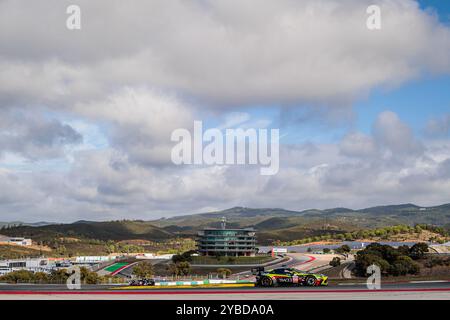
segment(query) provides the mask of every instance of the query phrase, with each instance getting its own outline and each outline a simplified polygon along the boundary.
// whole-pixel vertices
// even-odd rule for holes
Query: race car
[[[256,275],[256,286],[269,287],[280,286],[284,285],[305,286],[328,286],[328,277],[322,274],[318,274],[305,272],[294,268],[282,267],[284,268],[278,268],[266,271],[262,268],[257,268],[252,270],[252,273]]]
[[[139,279],[137,280],[130,280],[132,281],[128,284],[131,286],[153,286],[155,285],[155,281],[152,279]]]

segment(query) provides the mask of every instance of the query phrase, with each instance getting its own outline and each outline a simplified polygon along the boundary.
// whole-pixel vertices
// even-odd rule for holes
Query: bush
[[[24,270],[17,270],[19,271],[14,271],[0,277],[0,280],[3,281],[11,283],[28,282],[33,282],[34,280],[34,274],[32,271]]]
[[[47,273],[41,272],[37,272],[35,273],[34,274],[34,281],[40,283],[48,283],[50,279],[50,277]]]
[[[378,255],[373,254],[369,253],[364,253],[366,254],[358,254],[356,259],[355,262],[355,272],[359,275],[364,277],[367,276],[367,267],[373,264],[379,266],[382,274],[388,274],[389,270],[390,270],[390,266],[389,262],[388,262]]]
[[[96,284],[100,283],[102,279],[101,278],[96,272],[89,272],[84,275],[81,280],[86,284]]]
[[[427,246],[422,244],[416,244],[411,249],[406,246],[402,246],[397,249],[387,245],[382,245],[375,243],[366,247],[366,249],[359,251],[355,260],[355,272],[359,275],[366,276],[366,268],[372,264],[378,265],[384,274],[397,276],[409,274],[418,274],[420,271],[420,267],[413,259],[424,255],[425,250],[429,250]]]
[[[58,270],[53,270],[50,275],[50,279],[55,282],[61,283],[66,282],[69,276],[66,269],[60,269]]]
[[[236,258],[231,256],[227,258],[228,263],[233,264],[236,260]]]
[[[425,267],[430,268],[432,268],[436,266],[450,266],[450,257],[445,259],[446,258],[431,257],[433,258],[429,259],[424,263]]]
[[[186,261],[182,261],[182,262],[175,263],[171,263],[168,267],[169,272],[173,275],[178,276],[184,276],[190,274],[191,270],[190,264]]]
[[[336,249],[335,248],[335,252],[342,254],[347,253],[348,253],[352,250],[351,249],[348,245],[342,245],[342,246]]]
[[[230,269],[224,268],[218,268],[217,271],[218,274],[224,278],[226,278],[232,274],[232,271]]]
[[[403,246],[398,247],[397,251],[402,255],[404,255],[409,256],[410,250],[409,246],[405,245],[401,245]]]
[[[329,264],[334,267],[336,267],[340,265],[341,263],[341,259],[338,257],[334,257],[330,262]]]
[[[154,271],[153,266],[150,262],[145,261],[137,263],[133,268],[133,272],[131,273],[137,277],[142,279],[146,278],[150,278],[154,275]]]
[[[416,260],[424,257],[426,252],[428,252],[429,249],[427,244],[425,243],[418,243],[414,245],[410,248],[409,256],[411,257],[411,258]]]
[[[410,274],[417,274],[420,272],[420,268],[418,264],[413,261],[410,257],[406,256],[400,256],[391,266],[391,268],[390,273],[395,276],[405,275]]]

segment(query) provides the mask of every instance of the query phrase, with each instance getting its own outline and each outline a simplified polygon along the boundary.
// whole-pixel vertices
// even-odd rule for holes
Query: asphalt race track
[[[312,300],[409,300],[450,300],[450,281],[444,282],[399,283],[382,285],[381,290],[368,290],[364,284],[339,285],[326,287],[285,287],[269,288],[239,287],[223,288],[219,287],[207,288],[159,288],[151,287],[143,289],[130,289],[117,286],[99,285],[85,285],[79,290],[69,290],[63,285],[30,285],[24,284],[16,285],[0,284],[0,300],[113,300],[156,300],[160,299],[175,300],[247,300],[291,299]]]

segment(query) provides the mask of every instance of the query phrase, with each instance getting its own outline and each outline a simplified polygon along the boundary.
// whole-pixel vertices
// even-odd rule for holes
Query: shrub
[[[426,252],[428,252],[429,249],[427,244],[425,243],[417,243],[411,247],[410,250],[409,256],[415,260],[423,258]]]
[[[231,264],[233,264],[236,260],[236,258],[231,256],[227,258],[227,262]]]
[[[341,259],[338,257],[334,257],[330,262],[329,264],[334,267],[336,267],[340,265],[341,263]]]
[[[154,271],[153,266],[150,262],[144,261],[146,262],[140,262],[136,264],[133,268],[133,275],[137,276],[137,277],[142,279],[145,278],[149,278],[153,276],[154,275]]]
[[[382,273],[386,274],[389,272],[390,264],[380,256],[370,253],[366,253],[360,254],[359,252],[358,254],[355,261],[355,273],[361,276],[366,276],[367,274],[366,269],[367,271],[367,267],[373,264],[379,266]]]
[[[218,268],[217,271],[218,274],[220,275],[224,278],[225,278],[231,275],[232,273],[233,272],[229,269],[225,268]]]
[[[400,256],[391,266],[391,268],[390,273],[395,276],[397,276],[409,274],[418,274],[420,270],[420,268],[418,264],[413,261],[410,257],[406,256]]]
[[[181,262],[175,263],[171,263],[168,267],[169,272],[173,275],[179,276],[188,275],[191,271],[190,265],[187,261],[183,261]]]
[[[32,271],[24,270],[17,270],[19,271],[14,271],[0,277],[1,282],[2,281],[15,283],[24,282],[33,282],[34,280],[34,274]]]
[[[365,276],[367,267],[372,264],[377,264],[380,268],[382,273],[397,276],[409,274],[418,274],[420,271],[420,267],[417,263],[413,261],[413,257],[417,257],[423,255],[427,247],[420,244],[413,246],[410,250],[407,246],[402,246],[397,249],[387,245],[382,245],[375,243],[366,247],[366,249],[362,250],[357,254],[355,262],[355,271],[358,275]],[[432,262],[427,265],[432,267]]]

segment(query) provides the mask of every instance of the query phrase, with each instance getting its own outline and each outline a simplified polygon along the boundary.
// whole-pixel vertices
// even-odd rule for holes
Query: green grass
[[[116,263],[104,269],[105,270],[109,272],[114,272],[127,265],[129,264],[125,262],[126,263]]]

